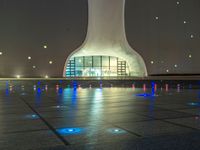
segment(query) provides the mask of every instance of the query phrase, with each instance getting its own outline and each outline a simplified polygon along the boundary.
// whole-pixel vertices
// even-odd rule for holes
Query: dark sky
[[[85,37],[87,29],[87,0],[0,0],[0,52],[4,52],[0,57],[0,76],[14,76],[18,75],[25,76],[61,76],[66,58],[71,52],[81,45]],[[200,63],[199,59],[200,53],[200,0],[195,0],[126,0],[126,21],[125,19],[127,38],[130,44],[135,50],[143,56],[147,66],[149,74],[153,74],[166,73],[167,69],[171,73],[200,73]],[[45,44],[49,47],[46,49],[42,48]],[[31,56],[32,60],[28,60],[28,56]],[[49,61],[53,61],[53,64],[49,64]],[[32,66],[36,66],[35,70]],[[150,64],[152,60],[154,63]]]

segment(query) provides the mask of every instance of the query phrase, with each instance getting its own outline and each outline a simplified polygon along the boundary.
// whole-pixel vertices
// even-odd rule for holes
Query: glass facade
[[[66,76],[69,77],[88,77],[109,76],[128,76],[129,74],[129,70],[126,61],[120,59],[116,57],[106,56],[84,56],[82,57],[72,57],[69,61],[66,70]]]

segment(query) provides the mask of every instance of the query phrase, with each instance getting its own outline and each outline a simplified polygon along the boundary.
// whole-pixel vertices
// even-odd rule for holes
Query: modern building
[[[140,77],[147,76],[147,72],[145,64],[141,56],[135,51],[130,47],[126,38],[124,17],[125,18],[124,11],[125,13],[125,0],[88,0],[88,6],[89,12],[88,28],[86,38],[84,42],[81,47],[74,51],[67,59],[64,68],[63,77],[75,77],[92,76],[96,77],[101,76],[135,76]]]

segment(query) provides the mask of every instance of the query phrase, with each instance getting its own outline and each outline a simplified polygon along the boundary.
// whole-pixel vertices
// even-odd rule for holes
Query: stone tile
[[[184,127],[179,126],[164,122],[156,120],[152,120],[150,121],[139,122],[131,123],[123,123],[115,124],[119,127],[127,130],[131,132],[139,134],[139,135],[147,137],[154,136],[171,135],[169,134],[175,135],[173,134],[186,133],[192,131],[191,129]]]
[[[20,133],[2,134],[0,136],[0,149],[3,150],[27,150],[32,149],[30,150],[40,149],[38,148],[42,149],[48,147],[48,148],[56,146],[62,146],[63,144],[52,132],[47,130],[48,131],[43,131]]]

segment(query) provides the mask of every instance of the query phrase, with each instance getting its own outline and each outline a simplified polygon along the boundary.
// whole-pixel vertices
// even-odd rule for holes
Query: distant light
[[[175,64],[174,67],[177,68],[178,66],[179,65]]]
[[[194,38],[194,35],[189,36],[192,38]]]
[[[28,59],[31,60],[31,56],[28,56]]]
[[[0,55],[3,55],[3,52],[0,52]]]
[[[47,75],[45,75],[46,80],[48,78],[50,77]]]
[[[18,79],[22,77],[19,75],[16,76]]]
[[[151,61],[151,64],[154,64],[154,61]]]
[[[185,24],[188,22],[184,21],[184,25]]]
[[[169,71],[167,68],[166,72],[168,73]]]
[[[160,17],[155,17],[156,20],[160,19],[158,18]]]
[[[176,2],[178,6],[180,3],[179,1]]]
[[[49,61],[49,64],[53,64],[53,61]]]
[[[191,58],[192,58],[192,55],[190,53],[188,57]]]
[[[37,68],[35,67],[37,66],[33,66],[33,69]]]
[[[43,48],[46,49],[47,49],[47,45],[44,45]]]

